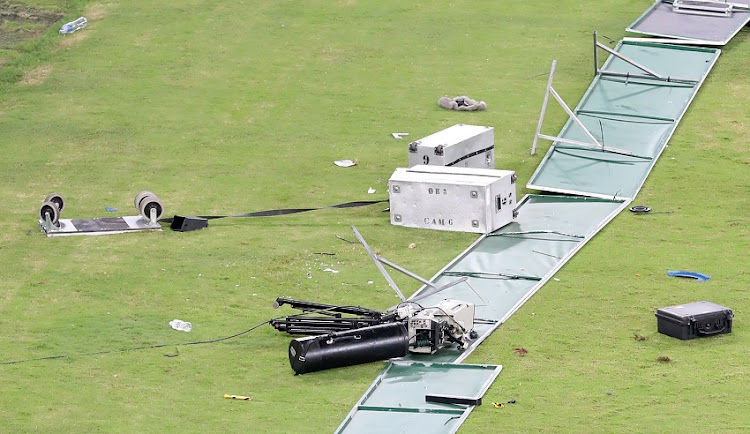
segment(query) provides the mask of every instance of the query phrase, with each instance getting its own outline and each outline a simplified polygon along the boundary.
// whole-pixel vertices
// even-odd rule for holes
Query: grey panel
[[[736,10],[729,16],[709,16],[680,13],[673,12],[671,2],[657,1],[640,17],[625,30],[630,32],[657,36],[706,41],[714,45],[724,45],[750,21],[750,13],[746,11]],[[740,0],[733,3],[749,6],[750,2],[746,0]]]

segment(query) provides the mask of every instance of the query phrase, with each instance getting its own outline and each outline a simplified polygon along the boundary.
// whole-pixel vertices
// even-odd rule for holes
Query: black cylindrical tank
[[[300,338],[292,340],[289,347],[289,358],[292,369],[299,374],[334,368],[405,356],[408,351],[408,333],[406,325],[396,322],[323,335]]]

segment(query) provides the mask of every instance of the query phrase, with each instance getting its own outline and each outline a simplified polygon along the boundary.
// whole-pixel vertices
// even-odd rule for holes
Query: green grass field
[[[273,310],[272,303],[277,296],[386,309],[397,300],[362,248],[335,237],[353,238],[349,227],[355,224],[378,253],[423,276],[431,276],[475,240],[475,235],[391,227],[381,205],[345,210],[326,210],[281,217],[213,220],[207,230],[184,233],[170,231],[93,237],[46,238],[37,227],[38,208],[46,194],[57,191],[67,199],[63,219],[134,215],[133,196],[142,189],[153,190],[166,206],[166,215],[233,214],[276,208],[320,207],[349,201],[387,199],[387,181],[395,168],[405,166],[408,140],[394,140],[391,132],[409,132],[412,140],[461,122],[495,127],[496,168],[516,170],[522,188],[545,154],[529,155],[551,61],[558,59],[554,88],[573,106],[592,80],[592,31],[615,40],[652,3],[646,0],[529,2],[272,1],[215,1],[105,2],[30,0],[25,5],[62,14],[46,32],[33,22],[3,23],[0,41],[0,264],[0,362],[66,356],[0,366],[2,432],[333,432],[383,367],[380,362],[294,377],[286,356],[290,338],[265,326],[227,341],[197,345],[179,345],[229,336],[292,310]],[[745,432],[750,430],[750,337],[747,316],[750,312],[750,152],[747,123],[750,118],[750,33],[746,27],[729,43],[635,201],[669,213],[638,216],[624,212],[594,238],[559,273],[471,355],[467,362],[503,364],[503,371],[459,432]],[[736,315],[732,334],[683,342],[656,333],[656,308],[705,299],[732,308]],[[488,102],[487,112],[445,112],[436,105],[439,97],[465,94]],[[707,283],[666,277],[667,269],[688,269],[713,276]],[[90,26],[72,35],[58,35],[59,25],[83,15]],[[544,130],[557,133],[566,119],[562,110],[549,109]],[[176,317],[194,323],[190,334],[173,331],[167,323]],[[359,165],[341,169],[332,162],[351,158]],[[498,410],[488,403],[512,399],[517,403]],[[222,399],[224,394],[252,396],[249,402]],[[415,283],[395,276],[401,287],[413,293]],[[169,346],[133,351],[118,350],[164,344]]]

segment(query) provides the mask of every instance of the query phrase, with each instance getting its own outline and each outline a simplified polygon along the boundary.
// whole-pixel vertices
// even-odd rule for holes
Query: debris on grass
[[[642,341],[646,340],[646,337],[637,333],[633,335],[633,339],[637,341]]]
[[[661,362],[668,363],[672,361],[672,360],[670,357],[666,356],[661,356],[656,359]]]
[[[487,104],[483,101],[478,101],[466,96],[459,96],[452,98],[443,96],[438,101],[438,105],[444,109],[464,111],[483,111],[487,109]]]
[[[519,347],[514,349],[514,353],[521,357],[525,356],[528,352],[524,347]]]
[[[668,270],[667,272],[668,276],[673,277],[692,278],[698,281],[706,281],[710,280],[710,276],[700,273],[691,271],[679,270]]]
[[[651,211],[651,208],[647,206],[642,206],[638,205],[640,206],[630,206],[629,210],[634,213],[647,213]]]
[[[242,400],[246,401],[250,401],[254,398],[240,395],[233,395],[225,394],[224,397],[225,399]]]
[[[335,163],[334,164],[340,167],[351,167],[356,165],[356,163],[354,161],[350,160],[337,160],[333,162]]]
[[[190,332],[192,329],[192,325],[190,322],[186,322],[178,319],[175,319],[171,321],[170,320],[169,325],[175,330],[186,332]]]
[[[336,237],[337,238],[348,243],[352,244],[356,244],[356,242],[349,240],[338,235],[335,235]]]
[[[408,246],[409,249],[415,249],[417,246],[417,244],[415,243],[410,243]]]

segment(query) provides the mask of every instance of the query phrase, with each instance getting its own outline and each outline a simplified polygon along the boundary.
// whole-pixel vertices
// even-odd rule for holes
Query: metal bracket
[[[149,225],[154,226],[158,226],[157,217],[157,212],[156,208],[152,207],[151,207],[150,211],[149,220]]]
[[[46,233],[48,233],[53,231],[59,229],[59,224],[58,222],[58,226],[52,223],[51,219],[48,213],[45,213],[45,218],[44,220],[40,220],[40,224],[45,232]]]
[[[668,76],[659,73],[619,53],[603,44],[598,41],[598,35],[595,30],[593,33],[594,51],[594,67],[595,75],[623,77],[627,80],[631,78],[650,79],[672,82],[691,84],[697,84],[698,80],[683,78]],[[622,60],[644,72],[643,74],[635,73],[626,73],[601,69],[599,67],[598,49],[603,50],[612,55]]]
[[[531,150],[531,154],[535,156],[538,140],[540,138],[556,142],[560,142],[587,148],[625,155],[633,155],[630,151],[618,148],[606,147],[597,140],[568,106],[552,86],[552,82],[557,61],[553,60],[541,111]],[[561,137],[542,134],[541,130],[546,112],[549,96],[551,94],[553,97],[573,121],[577,125],[591,142],[585,142],[563,138]]]
[[[676,13],[707,16],[728,17],[732,15],[735,4],[723,1],[705,0],[674,0],[672,3],[672,11]]]
[[[375,263],[376,266],[388,283],[391,288],[395,291],[397,295],[402,301],[406,301],[406,299],[396,284],[388,273],[383,266],[380,260],[378,260],[377,255],[371,250],[369,246],[364,239],[355,226],[350,226],[354,234],[363,246],[371,258]]]

